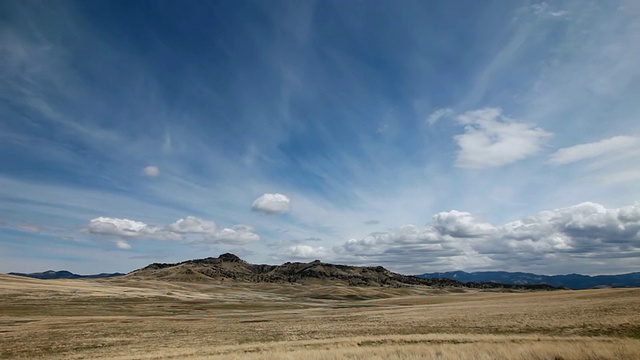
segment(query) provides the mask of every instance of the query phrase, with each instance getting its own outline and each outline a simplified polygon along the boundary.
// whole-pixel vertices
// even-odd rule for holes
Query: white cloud
[[[564,18],[568,16],[569,12],[565,10],[554,10],[550,7],[548,3],[544,1],[538,4],[533,4],[531,7],[534,12],[534,14],[540,16],[545,17]]]
[[[163,237],[168,234],[160,228],[152,226],[142,222],[127,219],[103,217],[99,217],[91,220],[87,230],[92,234],[129,237]]]
[[[177,221],[167,227],[171,232],[182,233],[211,234],[215,234],[217,230],[217,226],[215,222],[211,221],[204,220],[193,216],[187,216],[186,218],[177,220]]]
[[[553,259],[574,257],[599,258],[613,258],[640,255],[640,205],[634,205],[613,209],[608,209],[599,204],[587,202],[573,206],[541,212],[534,216],[506,224],[500,227],[500,238],[493,241],[486,241],[479,244],[477,250],[499,260],[504,260],[513,254],[521,259],[527,258],[536,259]]]
[[[205,238],[207,242],[224,244],[243,245],[255,242],[260,240],[260,238],[257,234],[253,233],[252,227],[245,225],[237,225],[231,228],[225,228],[218,232],[210,235]]]
[[[452,109],[448,108],[443,108],[437,110],[430,114],[428,118],[427,117],[427,122],[430,126],[434,124],[441,119],[445,117],[451,116],[455,113]]]
[[[576,270],[564,267],[580,259],[585,268],[595,265],[587,259],[640,258],[640,204],[610,209],[599,204],[587,202],[572,206],[541,212],[535,215],[497,226],[479,220],[468,213],[453,210],[436,214],[430,223],[422,227],[409,224],[384,232],[372,233],[361,239],[351,239],[332,249],[338,258],[361,263],[388,263],[398,268],[406,267],[414,269],[426,265],[444,270],[469,269],[480,267],[495,269],[530,269],[534,264],[558,272]]]
[[[19,224],[18,223],[17,228],[24,231],[35,233],[39,233],[42,230],[40,226],[39,225],[31,224]]]
[[[157,166],[149,165],[150,166],[146,166],[143,171],[146,176],[151,177],[156,177],[160,175],[160,170]]]
[[[539,152],[544,140],[552,135],[552,134],[532,124],[516,122],[502,115],[502,110],[498,108],[487,108],[479,110],[470,111],[460,115],[456,118],[458,123],[464,126],[465,133],[454,137],[460,149],[457,155],[456,166],[464,168],[479,169],[503,166],[527,158]]]
[[[297,259],[322,259],[328,255],[328,250],[321,246],[317,247],[302,244],[289,247],[287,255]]]
[[[624,183],[640,183],[640,169],[630,169],[614,172],[609,172],[605,174],[598,177],[599,182],[603,184],[610,185],[614,185]]]
[[[125,249],[123,250],[131,249],[132,247],[127,241],[120,239],[115,241],[116,245],[119,249]]]
[[[441,256],[437,253],[444,249],[441,244],[453,240],[452,236],[448,236],[439,232],[434,226],[428,226],[422,227],[411,224],[407,224],[384,232],[373,232],[361,239],[351,239],[347,241],[341,246],[334,248],[334,251],[340,254],[352,254],[360,256],[389,256],[385,261],[389,261],[393,258],[398,258],[393,253],[399,253],[409,249],[423,255],[426,250],[431,255],[423,257],[423,261],[428,262],[428,258]],[[462,254],[460,251],[454,251],[458,254]],[[455,255],[449,252],[448,255]]]
[[[492,225],[488,223],[482,222],[473,217],[470,213],[453,210],[448,212],[443,212],[436,214],[433,218],[432,225],[440,233],[462,238],[479,236],[484,235],[488,235],[496,232],[496,228]]]
[[[224,228],[219,231],[215,222],[201,219],[193,216],[187,216],[186,218],[180,219],[173,223],[163,227],[151,226],[143,222],[127,219],[100,217],[91,220],[87,229],[89,233],[99,235],[111,237],[124,237],[128,239],[185,240],[194,240],[192,236],[199,235],[203,236],[198,242],[242,245],[261,240],[259,236],[253,232],[253,228],[247,225],[236,225],[230,228]],[[117,246],[119,241],[124,241],[120,239],[116,242]]]
[[[267,193],[261,196],[254,201],[252,205],[252,210],[262,212],[268,215],[272,215],[284,213],[290,211],[290,199],[286,195],[278,193],[273,194]]]
[[[562,165],[589,159],[601,157],[606,155],[615,154],[622,151],[640,147],[640,137],[634,136],[617,136],[595,142],[582,144],[560,149],[551,155],[549,159],[550,164]]]

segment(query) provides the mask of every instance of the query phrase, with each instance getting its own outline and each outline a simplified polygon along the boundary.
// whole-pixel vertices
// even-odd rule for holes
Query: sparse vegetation
[[[573,291],[503,293],[470,289],[450,291],[421,286],[397,288],[255,283],[226,281],[218,283],[186,283],[118,278],[99,280],[39,280],[0,275],[0,359],[72,359],[76,358],[113,359],[386,359],[557,359],[572,360],[595,359],[640,359],[640,289],[612,289]]]

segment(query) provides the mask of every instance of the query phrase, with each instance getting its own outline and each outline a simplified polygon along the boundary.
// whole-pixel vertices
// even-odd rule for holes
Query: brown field
[[[125,279],[95,280],[40,280],[0,275],[0,358],[5,359],[315,359],[564,359],[640,359],[640,289],[614,289],[528,293],[417,288],[356,288],[340,286],[286,285],[221,282],[216,284],[160,282]]]

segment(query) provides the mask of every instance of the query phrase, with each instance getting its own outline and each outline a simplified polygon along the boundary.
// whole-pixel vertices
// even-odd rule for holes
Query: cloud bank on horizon
[[[81,273],[127,271],[154,261],[172,262],[233,252],[257,264],[315,260],[383,266],[406,273],[458,270],[518,270],[549,274],[575,272],[590,274],[636,271],[640,263],[640,67],[640,6],[636,1],[576,2],[372,2],[363,7],[353,2],[336,1],[181,3],[148,2],[134,7],[125,2],[27,1],[0,3],[0,98],[0,272],[66,269]]]

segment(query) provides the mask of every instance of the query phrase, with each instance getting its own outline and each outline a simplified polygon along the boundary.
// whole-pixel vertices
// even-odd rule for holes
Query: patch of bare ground
[[[245,283],[231,281],[209,284],[127,279],[91,280],[39,280],[0,275],[0,359],[77,359],[81,358],[106,359],[295,359],[418,359],[640,359],[640,289],[605,289],[601,290],[503,293],[468,290],[464,292],[422,287],[397,288]]]

